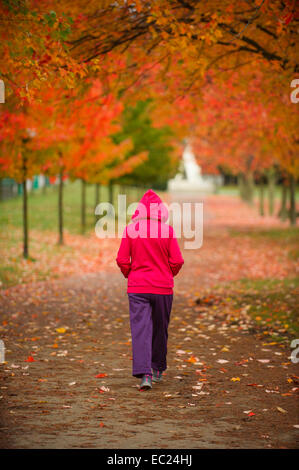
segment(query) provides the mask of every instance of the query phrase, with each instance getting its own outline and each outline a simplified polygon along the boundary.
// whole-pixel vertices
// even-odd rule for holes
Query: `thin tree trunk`
[[[113,205],[113,195],[114,197],[113,191],[114,187],[113,189],[113,185],[112,181],[110,181],[108,186],[109,194],[109,203]]]
[[[274,202],[275,188],[276,176],[274,168],[272,168],[268,170],[268,191],[269,211],[269,215],[271,215],[272,217],[274,210]]]
[[[100,185],[99,183],[95,183],[95,205],[94,212],[100,201]],[[95,219],[97,222],[97,217],[99,217],[95,214],[94,213]]]
[[[254,179],[252,171],[248,172],[246,179],[246,199],[249,204],[253,204],[254,194]]]
[[[260,215],[263,216],[265,215],[264,208],[264,179],[263,174],[260,179]]]
[[[29,255],[28,242],[28,201],[27,188],[26,179],[22,182],[23,192],[23,257],[27,259],[28,259]]]
[[[284,179],[282,183],[281,194],[281,205],[280,209],[278,213],[278,217],[280,217],[282,221],[285,221],[287,219],[288,215],[287,205],[288,187],[287,187],[285,179]]]
[[[59,183],[58,202],[58,219],[59,237],[58,242],[59,246],[64,244],[63,235],[63,166],[60,167],[59,179]]]
[[[244,178],[242,173],[239,173],[237,177],[238,182],[239,194],[241,199],[243,200],[245,199],[244,194]]]
[[[253,175],[251,171],[248,171],[247,175],[243,173],[239,174],[238,179],[238,183],[240,192],[240,196],[243,200],[249,204],[253,204],[254,188],[254,182]]]
[[[295,175],[290,175],[290,222],[292,226],[296,225],[296,211],[295,196],[296,180],[294,176]]]
[[[29,253],[28,232],[28,206],[27,181],[27,162],[26,157],[23,152],[22,160],[23,158],[23,169],[22,167],[23,173],[23,180],[22,184],[23,192],[23,257],[27,259],[29,258]]]
[[[99,204],[100,198],[100,185],[101,184],[97,183],[95,185],[95,207]]]
[[[81,231],[83,235],[85,233],[86,223],[86,183],[82,178],[81,183],[82,181],[81,192]]]

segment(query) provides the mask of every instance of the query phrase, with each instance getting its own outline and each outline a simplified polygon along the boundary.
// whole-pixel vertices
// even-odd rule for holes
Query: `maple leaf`
[[[28,358],[24,361],[27,362],[35,362],[35,358],[34,360],[33,356],[28,356]]]

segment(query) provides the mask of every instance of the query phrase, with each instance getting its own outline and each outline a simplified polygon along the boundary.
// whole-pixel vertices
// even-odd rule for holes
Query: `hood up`
[[[138,204],[137,208],[135,212],[132,216],[132,220],[135,221],[141,219],[152,219],[159,220],[165,222],[168,218],[168,210],[167,208],[161,199],[154,191],[150,189],[143,195]]]

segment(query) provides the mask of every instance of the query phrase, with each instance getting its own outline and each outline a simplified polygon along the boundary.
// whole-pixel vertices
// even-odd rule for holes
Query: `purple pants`
[[[132,340],[133,363],[132,366],[132,375],[136,377],[140,377],[144,374],[152,374],[151,368],[161,371],[166,370],[167,366],[166,358],[167,352],[168,328],[173,298],[173,294],[163,295],[165,294],[141,293],[128,293],[130,314],[130,321]]]

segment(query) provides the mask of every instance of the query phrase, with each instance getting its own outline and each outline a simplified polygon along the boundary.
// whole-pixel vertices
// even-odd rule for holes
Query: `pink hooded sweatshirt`
[[[143,293],[172,294],[174,283],[173,278],[180,270],[184,262],[173,228],[164,222],[168,219],[168,210],[158,195],[150,189],[142,197],[132,218],[132,222],[126,226],[117,256],[116,261],[123,274],[128,280],[127,293]]]

